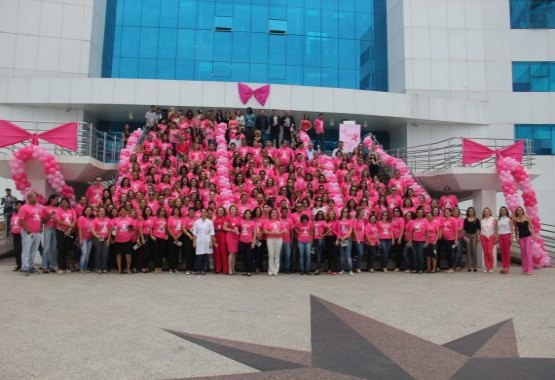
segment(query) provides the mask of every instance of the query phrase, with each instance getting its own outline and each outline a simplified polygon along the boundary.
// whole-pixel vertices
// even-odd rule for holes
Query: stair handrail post
[[[114,161],[115,163],[116,159],[115,157],[116,153],[116,136],[114,133],[113,137],[112,154],[112,158]]]
[[[89,123],[89,156],[93,157],[92,156],[92,147],[93,129],[93,124],[91,123]]]
[[[105,163],[106,161],[106,157],[107,137],[107,131],[103,132],[103,153],[102,162]]]

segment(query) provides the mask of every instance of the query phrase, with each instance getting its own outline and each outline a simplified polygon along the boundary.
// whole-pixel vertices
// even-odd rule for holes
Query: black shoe
[[[310,271],[306,271],[305,275],[306,274],[307,275],[311,275],[311,272]]]
[[[20,268],[16,266],[16,268],[15,266],[13,270],[11,271],[16,272],[20,271]]]
[[[201,275],[205,275],[206,274],[203,270],[201,273]]]

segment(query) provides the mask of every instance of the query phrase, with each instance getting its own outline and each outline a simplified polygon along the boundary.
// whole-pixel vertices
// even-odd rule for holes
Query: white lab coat
[[[192,232],[196,237],[196,255],[207,254],[212,254],[213,252],[212,248],[210,248],[210,237],[215,235],[214,226],[212,221],[208,218],[203,222],[202,218],[195,221],[192,228]]]

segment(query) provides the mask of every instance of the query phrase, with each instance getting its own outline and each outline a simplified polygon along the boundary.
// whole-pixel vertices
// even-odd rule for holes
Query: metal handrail
[[[404,148],[392,149],[386,151],[391,155],[401,159],[405,162],[412,172],[430,172],[455,167],[463,167],[462,160],[462,137],[451,138],[427,144],[413,146]],[[473,138],[489,148],[496,150],[513,144],[517,141],[524,141],[524,150],[523,165],[529,169],[533,167],[534,163],[534,157],[532,144],[531,140],[498,139],[490,138]],[[494,156],[475,164],[464,166],[470,168],[487,168],[494,167],[497,159]]]
[[[89,156],[103,163],[115,163],[119,161],[119,154],[123,147],[123,139],[120,133],[107,132],[96,129],[92,123],[78,122],[78,129],[77,133],[78,147],[76,151],[70,150],[45,141],[40,142],[41,146],[48,152],[58,156]],[[19,120],[11,120],[11,122],[36,133],[47,131],[58,125],[66,123],[62,121],[41,121]],[[29,140],[9,146],[0,149],[0,154],[12,154],[21,148],[30,144]]]

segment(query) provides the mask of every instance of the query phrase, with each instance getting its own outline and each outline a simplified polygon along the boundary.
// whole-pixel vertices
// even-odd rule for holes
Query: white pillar
[[[42,194],[45,198],[49,198],[47,197],[54,192],[51,187],[48,181],[44,172],[43,166],[41,162],[37,160],[31,160],[26,163],[25,170],[29,180],[32,185],[32,189],[38,193]]]
[[[495,216],[497,212],[496,197],[496,191],[488,190],[479,190],[473,192],[473,206],[476,210],[477,216],[481,219],[482,212],[485,207],[489,207],[492,211],[493,216]],[[483,254],[482,253],[481,244],[478,244],[477,259],[479,268],[484,266]],[[494,267],[498,266],[497,265],[497,245],[495,245],[493,250],[494,262]]]

